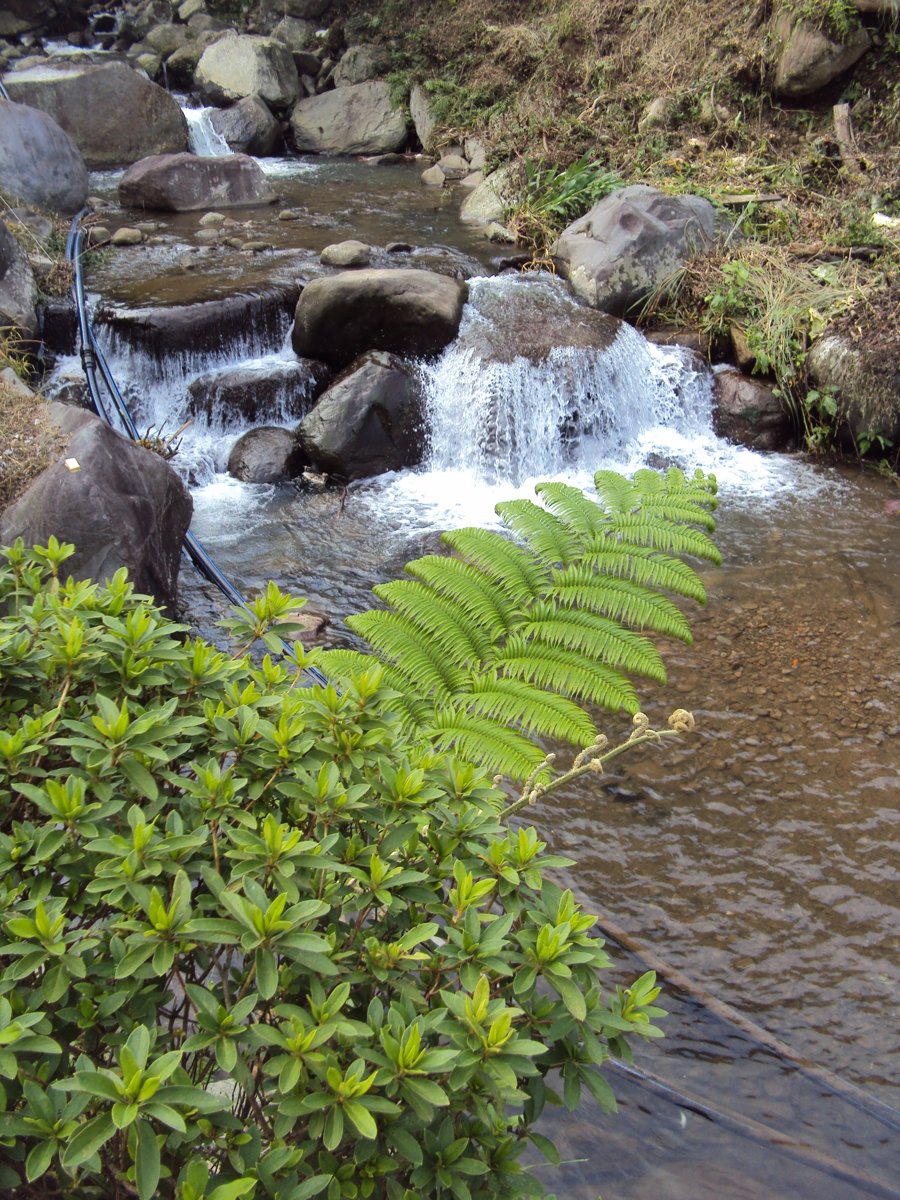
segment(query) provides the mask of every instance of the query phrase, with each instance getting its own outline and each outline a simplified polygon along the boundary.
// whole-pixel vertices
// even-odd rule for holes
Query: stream
[[[535,329],[577,321],[577,309],[557,279],[496,275],[499,252],[459,222],[454,198],[421,187],[420,164],[280,159],[259,161],[283,192],[280,206],[231,213],[242,230],[271,247],[253,256],[198,240],[200,214],[153,214],[154,255],[123,249],[88,277],[95,301],[118,311],[175,304],[314,277],[323,246],[353,235],[378,247],[372,265],[420,265],[470,278],[470,295],[459,339],[435,362],[418,367],[427,399],[430,451],[425,467],[359,482],[344,493],[242,484],[223,473],[228,449],[244,426],[218,412],[188,429],[176,462],[194,487],[194,531],[245,593],[271,579],[307,597],[339,640],[341,615],[370,606],[371,584],[398,575],[408,560],[433,550],[444,528],[493,523],[495,501],[532,493],[536,478],[564,478],[586,488],[596,467],[678,466],[716,472],[720,491],[718,539],[725,566],[703,571],[710,603],[689,611],[696,644],[663,646],[669,684],[644,688],[645,708],[656,726],[677,706],[694,711],[695,734],[620,763],[602,782],[584,780],[525,815],[554,849],[576,860],[566,880],[590,911],[609,914],[639,942],[802,1053],[898,1109],[900,891],[897,886],[900,542],[893,484],[878,475],[822,466],[801,456],[762,455],[724,443],[711,430],[711,375],[678,350],[656,348],[628,327],[605,350],[562,348],[533,363],[526,353]],[[548,1113],[541,1128],[559,1144],[565,1165],[536,1167],[549,1188],[568,1200],[762,1200],[851,1200],[875,1193],[800,1164],[612,1074],[621,1113],[606,1118],[586,1102],[576,1115]],[[716,1107],[741,1113],[889,1185],[900,1177],[900,1137],[675,990],[665,989],[665,1040],[637,1049],[638,1064]],[[216,346],[160,357],[102,322],[96,328],[139,424],[176,428],[186,416],[186,386],[196,375],[242,362],[263,370],[291,358],[288,317]],[[208,621],[215,607],[185,566],[182,577],[187,607]],[[644,970],[639,961],[613,947],[615,982]],[[257,423],[294,424],[283,397]],[[91,179],[95,194],[113,198],[117,175],[108,171]],[[625,718],[603,716],[602,727],[614,739],[628,731]],[[412,244],[400,257],[383,249],[390,241]]]

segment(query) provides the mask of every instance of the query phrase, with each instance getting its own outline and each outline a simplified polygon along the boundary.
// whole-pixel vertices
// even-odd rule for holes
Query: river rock
[[[275,39],[251,35],[228,34],[207,48],[200,59],[194,79],[195,88],[211,103],[224,105],[254,94],[276,109],[288,108],[299,96],[299,79],[291,53],[285,45]]]
[[[305,53],[316,46],[316,27],[312,22],[288,16],[284,16],[272,29],[271,36],[288,47],[295,58],[296,65],[296,55]]]
[[[244,155],[202,156],[183,153],[150,156],[134,164],[126,171],[119,184],[119,197],[122,204],[133,207],[172,211],[190,211],[214,206],[221,207],[264,205],[273,203],[277,198],[260,167],[251,157]]]
[[[273,484],[299,474],[303,464],[298,456],[294,432],[288,429],[272,426],[264,426],[247,431],[237,440],[230,453],[227,466],[228,473],[244,482],[260,484]]]
[[[469,164],[466,159],[457,154],[446,154],[440,158],[437,164],[438,167],[447,179],[456,180],[464,179],[470,172]]]
[[[390,68],[390,54],[386,47],[369,43],[363,43],[350,47],[337,65],[334,72],[334,82],[336,87],[344,87],[379,78],[387,74]]]
[[[728,367],[716,373],[714,384],[714,403],[713,422],[716,433],[732,442],[757,450],[783,450],[792,442],[793,426],[790,414],[781,397],[775,396],[772,386]]]
[[[325,392],[297,429],[297,439],[302,455],[317,469],[347,480],[367,477],[415,465],[421,459],[423,444],[421,400],[413,369],[395,355],[376,351],[361,357]]]
[[[10,37],[29,32],[38,32],[55,20],[68,5],[68,0],[3,0],[0,10],[0,37]]]
[[[392,107],[389,85],[383,81],[371,81],[343,87],[298,101],[291,115],[291,127],[298,152],[358,154],[375,154],[400,150],[405,146],[407,136],[406,121],[403,113]]]
[[[466,223],[486,226],[502,222],[519,189],[517,179],[517,169],[514,164],[507,164],[486,176],[483,181],[467,195],[460,208],[460,217]]]
[[[168,22],[154,26],[143,39],[144,43],[159,55],[161,59],[165,60],[186,44],[193,36],[193,32],[184,25]]]
[[[807,367],[811,381],[820,389],[830,391],[837,404],[837,419],[845,423],[857,448],[862,441],[879,436],[896,446],[900,443],[900,359],[896,351],[896,330],[885,329],[866,332],[865,336],[853,339],[845,335],[830,334],[814,343],[807,358]]]
[[[19,536],[28,544],[45,544],[51,535],[75,545],[77,551],[66,563],[66,572],[79,579],[107,580],[124,565],[138,592],[151,594],[160,604],[170,605],[174,600],[182,544],[192,516],[191,496],[174,470],[159,456],[124,438],[86,411],[55,404],[51,406],[52,419],[71,435],[64,453],[34,481],[25,493],[0,517],[0,540],[9,545]],[[76,459],[80,469],[68,470],[64,459]]]
[[[187,124],[177,101],[166,91],[123,63],[85,64],[54,62],[9,74],[5,80],[11,99],[35,107],[49,114],[72,139],[81,152],[88,167],[100,167],[132,163],[146,155],[185,151],[188,146]]]
[[[648,296],[683,264],[690,255],[714,242],[719,228],[715,209],[710,202],[696,195],[667,195],[647,185],[632,185],[612,192],[561,234],[553,251],[562,262],[574,291],[590,305],[620,316]]]
[[[436,123],[429,95],[425,88],[419,84],[414,84],[410,93],[409,104],[410,114],[419,143],[426,152],[430,152],[434,147],[434,136]]]
[[[441,168],[435,164],[421,172],[421,181],[427,186],[436,187],[443,187],[446,181],[446,178]]]
[[[84,206],[88,189],[87,171],[80,152],[72,140],[48,114],[36,108],[0,99],[0,189],[9,201],[21,201],[64,214],[72,214]]]
[[[0,326],[8,326],[19,333],[26,341],[34,341],[38,335],[39,329],[36,307],[38,299],[38,290],[27,255],[4,222],[0,219]]]
[[[211,113],[210,121],[213,127],[225,140],[233,151],[254,156],[264,157],[272,154],[281,143],[281,126],[264,101],[256,95],[243,98],[228,108]]]
[[[861,27],[851,30],[842,41],[835,41],[818,25],[795,17],[791,12],[785,12],[776,21],[774,29],[774,44],[778,47],[774,70],[773,90],[778,97],[793,98],[810,95],[824,88],[860,59],[872,44],[868,31]]]
[[[367,244],[354,239],[347,240],[327,246],[321,251],[320,260],[324,265],[345,268],[368,266],[373,248]]]
[[[208,372],[195,378],[188,387],[189,409],[192,416],[201,416],[208,421],[249,424],[277,420],[285,423],[299,420],[310,410],[316,398],[331,378],[332,373],[324,363],[304,359],[294,362],[261,359],[256,365],[242,365]]]
[[[422,270],[367,269],[314,280],[304,288],[298,301],[292,335],[293,347],[298,356],[319,359],[340,370],[362,354],[373,349],[414,356],[429,356],[439,353],[457,334],[468,287],[459,280]]]

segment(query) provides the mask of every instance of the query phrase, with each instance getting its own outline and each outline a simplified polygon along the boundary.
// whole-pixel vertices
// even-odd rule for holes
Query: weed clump
[[[35,478],[58,456],[64,445],[63,435],[50,421],[44,400],[38,396],[32,395],[22,386],[0,378],[0,479],[0,510],[4,509],[21,495]]]

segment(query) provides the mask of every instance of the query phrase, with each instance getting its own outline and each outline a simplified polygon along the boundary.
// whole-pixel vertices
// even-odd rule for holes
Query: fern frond
[[[487,630],[458,603],[441,596],[423,582],[409,580],[403,580],[375,586],[373,590],[378,597],[388,603],[424,633],[430,636],[456,667],[473,668],[490,653],[492,643],[491,630]]]
[[[440,648],[430,641],[406,618],[397,613],[378,610],[371,610],[365,613],[349,617],[346,623],[390,662],[405,680],[405,687],[412,687],[421,695],[433,695],[439,699],[450,700],[465,681],[465,674],[451,664]]]
[[[581,653],[560,647],[530,643],[523,638],[511,638],[497,657],[498,665],[512,678],[527,680],[577,700],[601,706],[612,711],[622,709],[632,715],[639,710],[640,706],[635,688],[627,676],[611,667],[596,663],[588,664]]]
[[[661,657],[651,639],[625,628],[616,622],[589,612],[559,609],[549,605],[535,605],[530,619],[523,624],[522,632],[524,636],[548,645],[560,646],[579,651],[590,659],[635,672],[664,684],[666,676]]]
[[[408,563],[405,570],[438,593],[459,604],[481,625],[496,634],[506,632],[511,628],[517,609],[500,590],[495,587],[477,567],[459,558],[429,555]]]
[[[351,649],[338,648],[314,650],[309,656],[311,663],[323,671],[329,678],[342,683],[370,669],[372,665],[372,656]]]
[[[578,565],[559,573],[554,582],[554,596],[565,607],[583,609],[624,622],[632,627],[674,637],[690,644],[692,639],[689,624],[679,608],[668,598],[631,581],[598,575],[589,567]]]
[[[531,553],[498,533],[479,529],[469,528],[448,532],[442,535],[442,540],[465,559],[475,566],[489,579],[495,582],[509,598],[519,605],[526,604],[544,588],[549,578],[549,570],[537,562]]]
[[[596,502],[587,497],[582,491],[570,485],[558,482],[539,483],[535,490],[550,511],[577,533],[581,542],[588,538],[607,522],[606,516]]]
[[[602,506],[607,512],[615,514],[632,512],[638,505],[640,494],[632,482],[616,472],[608,470],[599,470],[594,477],[594,486]]]
[[[581,707],[565,697],[552,693],[527,681],[510,677],[490,677],[474,680],[468,693],[460,702],[468,712],[492,719],[506,726],[516,724],[538,736],[562,739],[579,746],[588,745],[597,734],[595,724]]]
[[[654,516],[685,525],[698,524],[712,532],[716,527],[716,522],[706,507],[691,502],[686,496],[678,495],[676,499],[669,495],[661,495],[641,498],[640,512],[649,516]]]
[[[722,562],[720,553],[708,535],[699,530],[679,525],[640,513],[615,514],[611,523],[611,529],[628,541],[637,545],[650,547],[670,553],[687,554],[706,559],[718,565]]]
[[[669,468],[664,476],[648,468],[639,469],[634,473],[633,482],[636,489],[644,499],[664,493],[701,506],[709,510],[714,510],[717,506],[717,484],[714,475],[707,475],[699,468],[689,480],[682,470],[674,466]]]
[[[518,779],[527,778],[544,760],[545,752],[526,736],[507,726],[501,726],[487,718],[447,707],[436,712],[430,726],[421,731],[441,749],[452,749],[470,761],[488,766],[492,771]]]
[[[521,499],[497,504],[495,510],[515,535],[525,541],[538,557],[545,562],[567,564],[575,559],[581,551],[581,543],[565,523],[530,500]]]
[[[652,547],[642,547],[610,538],[603,538],[593,545],[582,561],[582,566],[595,568],[601,575],[629,580],[637,584],[660,588],[695,600],[701,604],[706,602],[706,590],[698,574],[687,564],[676,558],[656,552]]]

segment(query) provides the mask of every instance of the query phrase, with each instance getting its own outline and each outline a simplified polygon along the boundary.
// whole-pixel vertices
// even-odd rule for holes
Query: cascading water
[[[503,277],[473,280],[458,340],[434,363],[421,367],[430,437],[430,466],[437,471],[465,467],[479,480],[519,485],[526,479],[588,469],[605,460],[618,460],[656,431],[667,430],[687,440],[711,434],[712,376],[702,363],[679,349],[655,347],[628,325],[595,315],[595,345],[565,345],[574,323],[583,325],[586,313],[556,278]],[[522,344],[510,346],[511,329],[519,332]],[[521,311],[528,313],[524,330]]]
[[[233,152],[224,137],[212,126],[211,116],[219,110],[213,107],[203,107],[199,108],[181,107],[188,124],[189,144],[191,152],[200,156],[212,156],[229,155]]]

